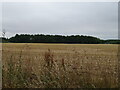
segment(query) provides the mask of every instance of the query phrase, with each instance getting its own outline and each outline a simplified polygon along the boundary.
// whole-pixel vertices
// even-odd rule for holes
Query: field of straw
[[[3,44],[2,45],[2,77],[3,81],[2,82],[2,87],[5,88],[117,88],[118,86],[118,56],[117,58],[118,50],[118,45],[103,44],[40,44],[20,43],[16,43],[18,44],[12,43],[5,43]]]

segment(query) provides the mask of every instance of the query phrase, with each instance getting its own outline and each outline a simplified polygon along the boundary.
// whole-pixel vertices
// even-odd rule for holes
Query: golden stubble
[[[8,88],[19,88],[17,87],[25,88],[23,87],[30,88],[102,88],[106,87],[109,88],[113,88],[118,87],[118,56],[117,58],[118,50],[118,45],[114,44],[62,44],[40,44],[20,43],[4,43],[3,45],[2,52],[3,72],[3,87]]]

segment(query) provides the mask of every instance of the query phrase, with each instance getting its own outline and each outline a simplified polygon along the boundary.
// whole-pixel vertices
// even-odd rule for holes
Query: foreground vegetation
[[[3,46],[3,53],[2,57],[3,63],[3,88],[117,88],[118,86],[118,59],[117,55],[118,45],[105,45],[97,44],[99,45],[88,44],[90,45],[84,44],[80,45],[80,44],[40,44],[16,43],[18,44],[12,43],[4,43]]]

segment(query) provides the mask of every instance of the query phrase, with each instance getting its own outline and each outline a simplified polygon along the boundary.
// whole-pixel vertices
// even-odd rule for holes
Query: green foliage
[[[101,42],[103,41],[98,38],[90,36],[84,36],[80,35],[82,36],[78,35],[65,36],[59,35],[44,35],[42,34],[38,35],[40,34],[35,35],[23,34],[19,35],[17,33],[15,37],[11,37],[9,40],[10,42],[17,43],[74,43],[78,44],[76,43],[87,44],[96,44],[103,43]]]
[[[0,38],[0,43],[8,43],[9,41],[9,39],[5,38]]]
[[[26,34],[19,34],[21,35],[16,34],[15,36],[8,39],[6,38],[0,38],[0,42],[5,43],[10,43],[8,42],[17,43],[61,43],[76,44],[120,44],[120,40],[103,40],[96,37],[79,35],[64,36],[60,35],[48,35],[38,34],[34,35]]]
[[[120,40],[106,40],[105,43],[108,44],[120,44]]]

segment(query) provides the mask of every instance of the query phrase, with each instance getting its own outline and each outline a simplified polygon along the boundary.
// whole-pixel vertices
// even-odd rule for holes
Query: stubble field
[[[2,84],[3,88],[117,88],[118,86],[118,55],[117,57],[118,51],[118,45],[106,44],[40,44],[20,43],[16,43],[18,44],[12,43],[5,43],[3,44],[2,45],[2,63],[3,67],[2,72],[2,77],[3,79]]]

